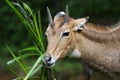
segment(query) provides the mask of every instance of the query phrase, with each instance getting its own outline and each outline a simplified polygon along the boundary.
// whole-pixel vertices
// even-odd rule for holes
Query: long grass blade
[[[28,73],[23,80],[26,80],[31,77],[32,73],[34,70],[42,60],[44,55],[41,56],[37,59],[35,63],[31,69]]]
[[[26,74],[27,72],[27,70],[26,69],[19,60],[12,51],[6,43],[6,46],[15,60],[20,66],[23,70]]]
[[[17,59],[18,60],[22,59],[20,58],[25,59],[32,56],[39,56],[37,54],[33,53],[28,53],[23,55],[22,55],[18,57],[16,57],[16,59],[8,60],[10,61],[7,62],[7,66],[8,65],[12,64],[16,62],[16,60]]]
[[[9,47],[7,46],[14,59],[13,59],[9,61],[8,62],[7,64],[9,65],[15,62],[16,61],[20,66],[22,68],[26,75],[23,79],[23,80],[27,80],[31,78],[32,79],[34,74],[41,68],[44,68],[41,66],[43,65],[39,63],[43,62],[43,58],[45,50],[43,37],[42,32],[41,22],[40,11],[38,13],[34,13],[30,7],[25,3],[21,1],[18,0],[16,4],[15,2],[14,5],[9,0],[5,0],[7,3],[17,15],[22,23],[23,23],[31,36],[35,47],[26,48],[19,51],[20,54],[17,58],[15,55]],[[31,69],[28,69],[28,66],[25,65],[27,64],[23,61],[22,63],[21,59],[23,60],[29,57],[31,57],[32,56],[38,56],[38,58],[34,63]],[[43,75],[39,78],[42,80],[47,80],[46,75],[46,73],[44,73],[48,70],[45,71],[45,69],[41,69],[42,74],[40,75]],[[51,74],[51,76],[53,79],[54,80],[55,80],[55,78],[53,74],[51,73],[53,72],[49,73],[49,72],[47,73]],[[17,7],[17,8],[14,6],[15,4]],[[26,54],[21,54],[24,53]],[[35,54],[38,53],[40,54]]]
[[[37,52],[38,51],[36,47],[32,46],[33,47],[30,47],[19,50],[20,53],[26,53],[24,52],[28,53],[33,52]]]

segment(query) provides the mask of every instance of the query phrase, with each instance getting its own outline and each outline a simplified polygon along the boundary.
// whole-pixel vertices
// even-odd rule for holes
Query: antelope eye
[[[69,36],[70,32],[64,32],[62,36],[62,37],[65,36]]]

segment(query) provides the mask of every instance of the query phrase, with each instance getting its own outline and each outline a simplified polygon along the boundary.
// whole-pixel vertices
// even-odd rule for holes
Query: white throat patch
[[[75,57],[78,58],[82,55],[81,54],[79,50],[75,48],[70,55],[71,57]]]

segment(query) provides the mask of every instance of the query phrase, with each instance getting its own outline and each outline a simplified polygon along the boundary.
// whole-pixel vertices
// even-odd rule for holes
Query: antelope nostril
[[[51,57],[49,56],[45,56],[44,60],[47,62],[51,61]]]
[[[47,57],[47,61],[51,61],[51,57]]]
[[[52,57],[47,55],[47,56],[44,57],[44,62],[45,66],[50,67],[55,63],[55,59]]]

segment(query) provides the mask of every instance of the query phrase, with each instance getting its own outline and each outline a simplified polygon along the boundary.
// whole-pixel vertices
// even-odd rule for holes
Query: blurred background
[[[46,13],[46,9],[47,5],[50,9],[53,16],[60,11],[64,11],[65,9],[66,4],[68,4],[69,8],[69,12],[70,16],[76,19],[79,18],[88,16],[90,17],[89,22],[102,25],[109,25],[109,26],[117,23],[120,19],[120,0],[22,0],[26,3],[34,10],[32,11],[36,11],[40,10],[41,14],[41,18],[43,31],[44,33],[46,29],[48,22],[48,18]],[[33,45],[31,38],[24,26],[13,11],[12,10],[7,4],[4,0],[1,0],[0,3],[0,75],[1,79],[0,80],[8,80],[13,79],[10,77],[14,77],[14,73],[13,75],[8,68],[8,67],[6,64],[7,61],[11,59],[12,59],[12,57],[10,53],[6,47],[4,43],[6,42],[11,48],[14,52],[19,50]],[[56,65],[56,68],[57,70],[62,72],[62,76],[63,80],[80,80],[79,78],[79,74],[82,73],[82,68],[80,71],[79,68],[81,66],[78,60],[74,60],[71,58],[67,58],[69,59],[64,59],[64,62],[63,60]],[[94,77],[93,76],[91,80],[109,80],[109,78],[105,76],[103,78],[104,74],[94,73],[95,76]],[[47,45],[47,43],[45,35],[43,34],[45,42],[45,45]],[[61,69],[61,66],[62,65],[66,68],[62,69],[64,68]],[[15,2],[17,0],[10,0]],[[100,78],[98,79],[98,77],[102,77]],[[76,63],[73,62],[77,61],[76,62]],[[67,71],[69,72],[66,72]]]

